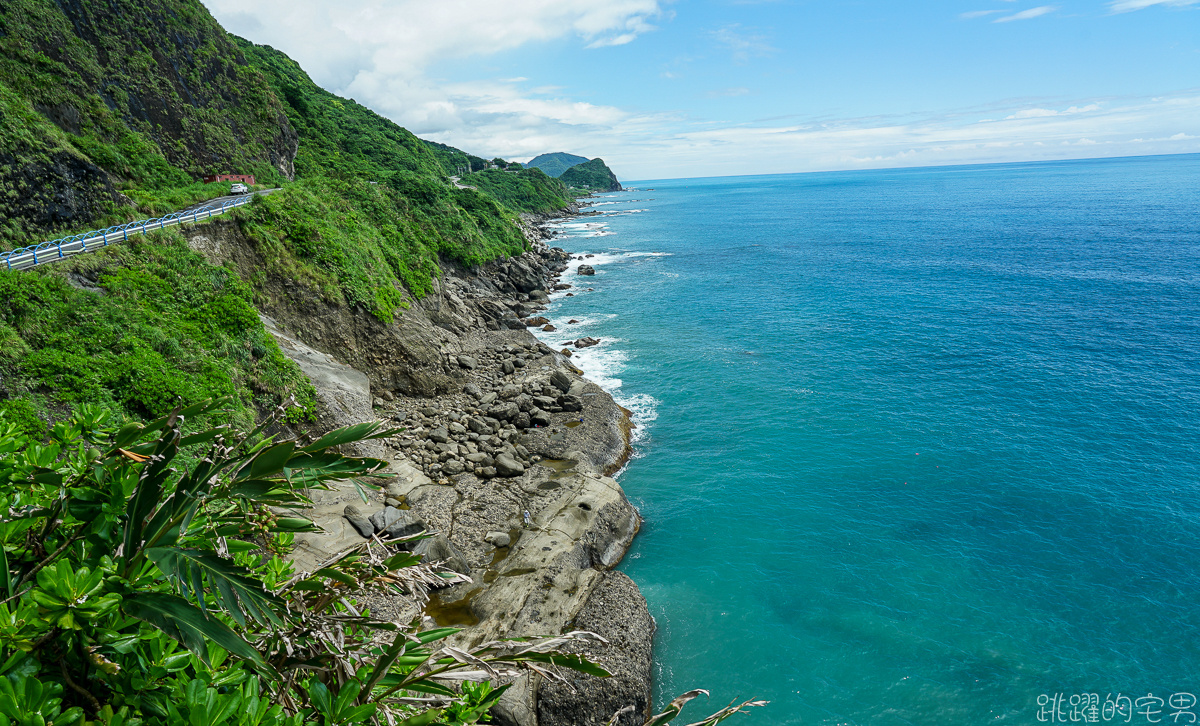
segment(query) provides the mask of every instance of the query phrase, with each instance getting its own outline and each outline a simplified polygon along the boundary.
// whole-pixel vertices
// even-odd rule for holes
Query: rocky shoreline
[[[469,645],[503,637],[554,635],[581,629],[598,633],[608,642],[576,647],[614,674],[607,680],[573,673],[567,685],[524,676],[507,691],[492,716],[505,726],[577,726],[606,723],[617,710],[633,705],[619,724],[640,724],[650,708],[652,619],[637,585],[612,568],[621,560],[641,525],[640,517],[612,476],[630,456],[628,413],[570,363],[569,355],[549,349],[529,332],[545,305],[571,255],[549,245],[543,218],[525,217],[523,226],[531,251],[472,270],[446,266],[436,293],[417,301],[394,323],[384,325],[361,311],[331,310],[281,280],[279,296],[269,296],[261,313],[282,348],[315,383],[321,406],[315,432],[380,418],[406,429],[394,438],[361,444],[357,453],[389,460],[391,480],[368,507],[353,489],[315,492],[313,517],[326,533],[298,537],[293,557],[299,569],[314,569],[377,530],[412,531],[425,527],[440,534],[421,543],[428,558],[442,560],[466,580],[434,593],[423,615],[427,623],[465,627],[457,641]],[[257,255],[234,224],[201,225],[188,234],[190,245],[217,263],[252,268]],[[372,610],[405,621],[418,614],[410,603],[387,597],[372,600]]]

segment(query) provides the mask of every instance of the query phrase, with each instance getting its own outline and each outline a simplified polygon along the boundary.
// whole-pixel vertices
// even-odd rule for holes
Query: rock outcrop
[[[558,726],[605,723],[619,709],[632,704],[639,714],[649,709],[650,649],[654,626],[643,598],[629,578],[613,571],[641,526],[640,516],[611,476],[629,459],[629,416],[601,388],[583,378],[566,357],[537,341],[525,327],[546,304],[538,292],[552,288],[554,274],[565,269],[570,255],[536,240],[532,252],[471,270],[445,266],[439,291],[412,305],[394,324],[383,324],[363,311],[333,308],[287,280],[268,280],[264,320],[282,348],[316,384],[321,411],[314,433],[363,420],[389,419],[405,429],[393,438],[363,443],[354,453],[388,460],[391,481],[366,505],[353,487],[314,493],[313,516],[325,533],[298,535],[293,557],[298,568],[311,571],[372,535],[386,538],[425,531],[437,534],[417,544],[420,552],[471,579],[435,592],[424,614],[434,623],[467,627],[456,639],[464,646],[504,637],[558,634],[588,628],[609,641],[589,644],[585,653],[611,671],[613,679],[573,678],[574,690],[526,676],[508,690],[494,714],[498,723],[516,726]],[[250,269],[260,261],[233,223],[217,222],[187,230],[190,245],[214,262]],[[414,614],[410,603],[388,602],[379,607],[401,620]]]

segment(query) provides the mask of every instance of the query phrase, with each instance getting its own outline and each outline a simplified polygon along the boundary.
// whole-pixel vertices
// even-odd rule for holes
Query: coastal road
[[[62,260],[68,257],[94,251],[113,243],[126,240],[131,236],[186,223],[197,223],[229,212],[250,202],[254,196],[271,194],[279,189],[268,189],[241,195],[228,195],[204,201],[163,217],[140,220],[99,230],[91,231],[6,252],[0,253],[0,269],[21,270]]]

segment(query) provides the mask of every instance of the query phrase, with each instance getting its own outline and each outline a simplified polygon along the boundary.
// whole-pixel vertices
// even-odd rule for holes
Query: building
[[[249,185],[255,185],[255,178],[251,175],[223,174],[217,174],[215,175],[208,175],[203,178],[204,183],[210,183],[227,181],[234,182],[240,182]]]

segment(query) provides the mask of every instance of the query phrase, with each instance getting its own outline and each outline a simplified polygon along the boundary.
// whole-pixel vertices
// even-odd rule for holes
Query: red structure
[[[216,175],[208,175],[203,178],[204,183],[210,183],[227,181],[234,182],[240,182],[249,185],[255,185],[255,180],[254,176],[250,175],[222,174]]]

